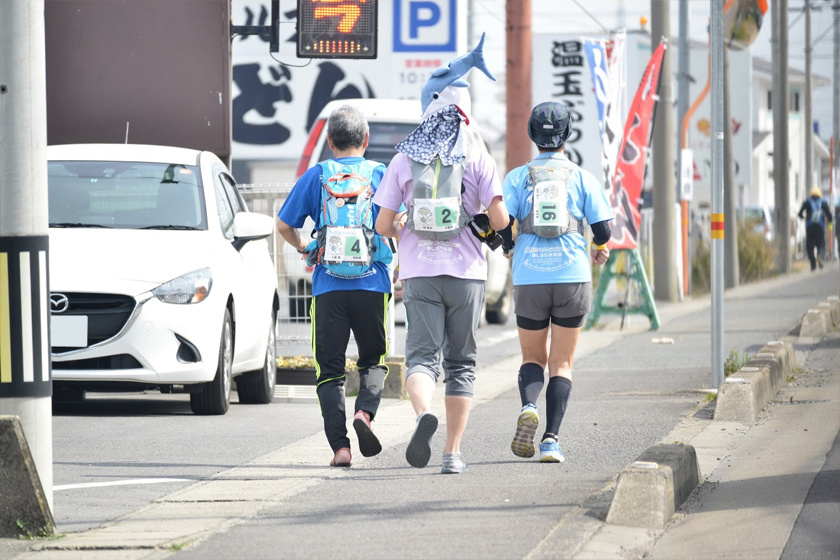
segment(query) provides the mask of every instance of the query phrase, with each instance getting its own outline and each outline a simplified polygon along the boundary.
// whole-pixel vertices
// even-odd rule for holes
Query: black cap
[[[528,135],[537,146],[545,148],[557,148],[563,145],[571,131],[571,117],[565,105],[555,102],[543,102],[534,107],[528,122]]]

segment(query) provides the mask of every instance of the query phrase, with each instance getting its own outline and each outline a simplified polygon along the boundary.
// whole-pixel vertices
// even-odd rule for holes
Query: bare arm
[[[509,223],[509,216],[508,211],[501,196],[495,196],[487,211],[488,217],[490,221],[490,225],[492,229],[498,231],[504,229]]]
[[[300,254],[305,252],[306,245],[303,241],[298,230],[278,218],[277,221],[277,227],[278,231],[285,241],[295,248]]]
[[[404,227],[406,212],[397,212],[380,206],[375,227],[376,231],[382,236],[392,238],[397,237],[401,228]]]

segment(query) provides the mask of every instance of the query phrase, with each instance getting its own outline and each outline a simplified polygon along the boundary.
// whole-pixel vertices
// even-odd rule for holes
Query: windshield
[[[418,123],[399,123],[369,122],[370,136],[368,148],[363,157],[388,165],[397,152],[395,146],[417,128]],[[325,140],[318,162],[334,158],[334,154]]]
[[[176,164],[136,162],[89,161],[50,161],[48,165],[49,227],[88,227],[130,229],[207,229],[203,192],[198,167]]]

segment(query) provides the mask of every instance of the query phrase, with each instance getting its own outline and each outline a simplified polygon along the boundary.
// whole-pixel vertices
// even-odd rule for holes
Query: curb
[[[796,366],[795,351],[789,342],[770,341],[739,370],[724,381],[719,388],[714,416],[715,421],[731,421],[752,424],[760,413],[784,384]]]
[[[702,479],[696,452],[692,445],[678,444],[657,444],[648,449],[620,473],[612,502],[606,519],[607,523],[633,527],[640,527],[650,529],[662,529]]]

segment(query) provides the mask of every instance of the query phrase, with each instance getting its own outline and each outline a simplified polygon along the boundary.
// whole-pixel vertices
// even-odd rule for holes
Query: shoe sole
[[[431,454],[431,439],[438,427],[438,420],[433,414],[425,414],[420,419],[409,443],[406,452],[406,459],[410,465],[416,468],[423,468],[428,464]]]
[[[541,456],[540,458],[540,462],[543,463],[561,463],[565,461],[565,459],[562,455],[558,458],[557,456],[553,456],[549,455],[550,456]]]
[[[529,458],[534,456],[536,452],[534,438],[539,425],[539,418],[537,413],[532,410],[526,410],[519,415],[516,432],[511,444],[511,450],[515,456],[525,458]]]
[[[353,426],[356,432],[358,438],[360,451],[364,457],[370,457],[379,454],[382,450],[381,444],[376,436],[364,421],[359,418],[355,418],[353,422]]]

